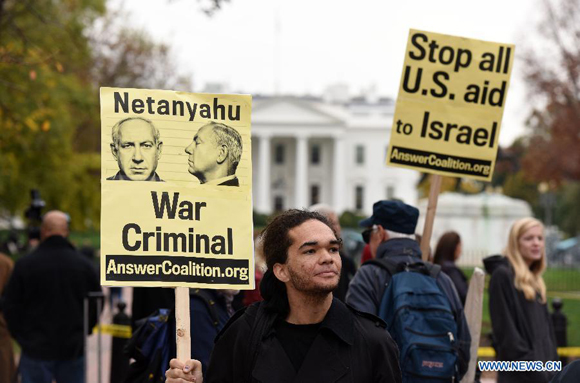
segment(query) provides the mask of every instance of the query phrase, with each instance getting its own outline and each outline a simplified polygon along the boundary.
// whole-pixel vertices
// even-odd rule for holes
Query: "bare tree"
[[[532,135],[529,141],[528,151],[524,159],[524,169],[537,180],[580,180],[580,4],[580,0],[562,0],[556,3],[543,0],[544,18],[538,26],[538,35],[528,42],[533,46],[527,50],[525,56],[525,76],[533,104],[533,111],[528,120]]]

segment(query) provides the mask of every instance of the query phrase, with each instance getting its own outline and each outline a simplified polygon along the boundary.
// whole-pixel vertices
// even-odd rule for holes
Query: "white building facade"
[[[460,235],[462,244],[462,254],[457,263],[462,266],[481,266],[483,257],[502,253],[507,244],[510,229],[514,222],[519,219],[533,216],[532,210],[527,202],[495,193],[484,192],[476,195],[464,195],[456,193],[443,193],[439,196],[431,241],[431,249],[434,253],[439,238],[447,231],[455,231]],[[422,232],[428,203],[427,198],[419,202],[420,215],[417,232]]]
[[[255,98],[253,102],[252,121],[253,204],[256,211],[268,214],[278,210],[307,207],[315,203],[324,203],[333,207],[337,212],[351,211],[371,215],[373,202],[383,199],[396,198],[416,206],[418,197],[417,184],[419,177],[418,172],[385,165],[395,103],[391,99],[372,102],[361,100],[340,104],[332,104],[316,99],[285,97],[264,98]]]

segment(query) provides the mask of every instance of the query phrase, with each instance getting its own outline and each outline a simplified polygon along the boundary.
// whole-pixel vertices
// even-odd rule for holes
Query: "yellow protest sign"
[[[251,151],[251,95],[199,94],[157,90],[101,88],[102,152],[101,283],[110,286],[151,286],[254,289]]]
[[[489,42],[415,30],[410,30],[404,65],[394,117],[387,159],[387,164],[441,175],[473,178],[490,182],[493,173],[502,118],[515,51],[515,45]]]

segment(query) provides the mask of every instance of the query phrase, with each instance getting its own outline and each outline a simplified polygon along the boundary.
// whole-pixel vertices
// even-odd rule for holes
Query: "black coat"
[[[312,344],[299,371],[295,371],[293,365],[276,336],[273,324],[277,314],[269,314],[268,322],[259,346],[259,350],[252,372],[252,382],[283,383],[290,382],[311,383],[326,383],[341,382],[358,383],[401,382],[401,375],[398,363],[398,348],[386,330],[384,322],[370,315],[360,313],[334,298],[332,305],[323,321],[319,332]],[[246,382],[248,359],[251,332],[258,310],[259,303],[251,306],[242,314],[236,314],[220,334],[216,342],[205,379],[205,383],[223,383]]]
[[[159,309],[164,308],[172,310],[175,308],[175,290],[172,288],[150,287],[134,287],[133,289],[131,313],[131,324],[134,331],[136,328],[136,322],[149,316]]]
[[[9,330],[27,356],[38,359],[51,360],[71,359],[84,354],[84,333],[83,329],[84,299],[91,292],[101,292],[100,284],[93,265],[64,238],[60,236],[51,236],[45,240],[30,254],[25,256],[16,262],[14,270],[4,293],[5,297],[4,313]],[[92,299],[89,309],[89,332],[97,322],[96,307],[96,300]]]
[[[464,307],[467,295],[468,287],[467,279],[464,273],[456,266],[454,262],[445,261],[441,264],[441,268],[443,272],[449,276],[455,287],[459,296],[461,302]]]
[[[540,302],[539,297],[532,301],[526,299],[522,291],[516,289],[514,283],[515,274],[507,258],[494,256],[484,260],[485,268],[491,275],[489,286],[489,302],[490,314],[497,355],[496,359],[500,361],[558,361],[557,348],[553,328],[546,304]],[[498,383],[518,382],[527,382],[542,383],[549,382],[554,374],[547,372],[498,372]]]
[[[340,255],[342,264],[340,279],[336,289],[333,292],[333,296],[337,298],[343,302],[345,302],[346,296],[350,282],[354,276],[356,272],[356,267],[354,262],[347,256],[341,253]]]

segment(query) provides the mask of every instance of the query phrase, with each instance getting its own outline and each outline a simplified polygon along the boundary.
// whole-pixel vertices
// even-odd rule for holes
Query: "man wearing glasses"
[[[414,265],[422,262],[421,251],[414,235],[419,214],[418,209],[398,201],[385,200],[376,202],[373,206],[373,215],[359,223],[367,229],[362,232],[364,241],[369,245],[373,259],[380,260],[384,258],[394,265],[396,270],[400,270],[404,264]],[[378,315],[382,298],[392,277],[391,273],[386,269],[375,263],[370,262],[364,264],[356,273],[350,284],[346,298],[346,302],[357,310]],[[464,375],[467,369],[469,358],[470,336],[462,305],[451,279],[441,271],[436,276],[436,283],[449,300],[450,306],[457,323],[458,351],[458,371],[460,376]],[[426,261],[427,268],[432,265]]]

